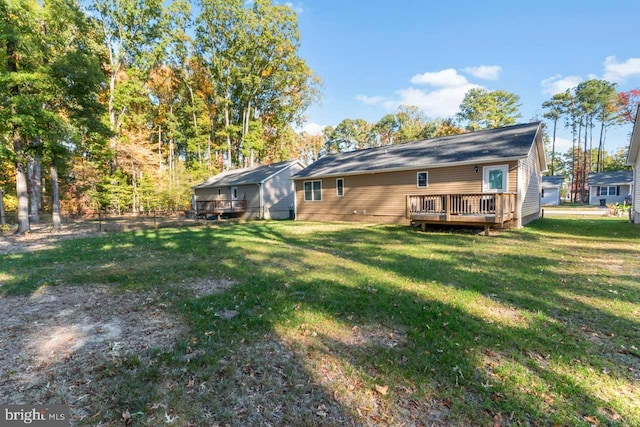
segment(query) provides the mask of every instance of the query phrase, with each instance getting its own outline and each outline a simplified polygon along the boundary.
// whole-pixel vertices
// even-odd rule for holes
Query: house
[[[563,176],[543,176],[542,181],[541,204],[544,206],[556,206],[560,204],[563,180]]]
[[[296,193],[296,219],[325,221],[340,220],[409,224],[448,223],[490,227],[521,226],[540,217],[541,173],[546,170],[541,124],[536,122],[456,135],[329,155],[323,157],[293,176]]]
[[[631,194],[632,208],[630,216],[631,221],[637,224],[640,224],[640,106],[638,106],[627,158],[627,165],[632,167],[633,171],[632,182],[632,190]]]
[[[221,173],[193,187],[194,193],[196,215],[202,217],[226,215],[248,219],[282,219],[290,217],[290,212],[294,204],[294,187],[290,177],[305,167],[299,160],[266,165],[261,165],[256,167],[230,170]]]
[[[603,206],[613,203],[620,203],[629,202],[629,198],[633,181],[633,171],[613,171],[611,172],[593,173],[589,174],[588,180],[589,186],[589,204]]]

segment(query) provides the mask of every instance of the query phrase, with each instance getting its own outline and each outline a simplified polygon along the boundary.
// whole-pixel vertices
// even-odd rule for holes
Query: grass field
[[[62,242],[52,250],[6,255],[0,261],[0,290],[6,297],[33,293],[43,286],[112,286],[115,293],[158,294],[169,311],[189,326],[172,348],[150,348],[139,354],[122,354],[91,374],[93,396],[84,400],[90,414],[78,423],[94,424],[177,425],[432,425],[640,425],[640,228],[622,220],[597,217],[592,219],[544,218],[521,230],[500,232],[493,236],[440,232],[421,233],[401,226],[291,222],[232,223],[112,234]],[[182,290],[180,285],[206,279],[224,280],[234,284],[200,299]]]

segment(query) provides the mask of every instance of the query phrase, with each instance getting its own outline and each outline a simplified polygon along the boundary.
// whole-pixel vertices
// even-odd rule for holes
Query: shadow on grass
[[[630,372],[610,354],[610,349],[590,340],[583,332],[585,324],[605,341],[611,332],[635,343],[640,335],[639,322],[593,306],[564,294],[590,296],[616,301],[622,297],[599,289],[594,292],[587,283],[592,274],[574,275],[569,282],[561,282],[558,253],[520,253],[520,246],[563,233],[567,223],[553,220],[551,225],[541,225],[531,233],[506,233],[495,239],[468,235],[415,233],[400,227],[317,226],[318,231],[304,232],[314,224],[257,222],[184,230],[148,231],[83,240],[80,249],[65,243],[55,250],[32,254],[27,271],[11,262],[1,262],[12,278],[4,285],[5,292],[31,292],[50,279],[38,269],[56,260],[55,272],[63,283],[116,283],[126,289],[174,286],[181,281],[206,277],[232,277],[240,284],[222,293],[196,299],[177,293],[175,304],[191,323],[194,342],[187,340],[161,362],[172,374],[164,374],[163,383],[179,382],[177,375],[195,378],[202,383],[219,384],[213,388],[215,397],[210,393],[184,395],[185,385],[176,386],[176,400],[199,413],[213,411],[218,422],[283,421],[305,424],[338,424],[360,419],[358,408],[338,399],[310,361],[329,357],[372,390],[375,385],[390,385],[390,396],[377,398],[393,402],[387,422],[402,422],[406,413],[423,423],[444,421],[432,412],[411,410],[411,401],[431,399],[438,408],[447,408],[445,421],[488,425],[505,417],[504,423],[582,424],[587,416],[602,423],[639,423],[638,415],[614,399],[607,400],[584,386],[585,378],[572,379],[569,372],[604,381],[602,371],[622,382],[634,384]],[[303,388],[285,379],[273,399],[280,412],[269,406],[264,419],[232,412],[252,402],[238,396],[242,378],[254,378],[252,394],[264,383],[283,374],[254,364],[265,362],[247,349],[259,349],[265,337],[283,333],[289,334],[281,339],[285,348],[279,364],[294,363]],[[404,339],[394,348],[373,340],[354,344],[323,324],[328,321],[336,322],[344,330],[398,330]],[[507,313],[507,321],[479,315],[472,306],[483,302]],[[517,250],[496,257],[490,245],[511,242]],[[638,290],[626,285],[622,299],[630,304],[638,302]],[[178,355],[200,349],[202,354],[186,365]],[[239,317],[223,320],[216,313],[233,307]],[[316,339],[294,337],[300,328],[314,332]],[[316,409],[330,401],[328,417],[318,418]],[[144,373],[125,381],[132,384],[149,382]],[[295,411],[296,398],[309,407],[302,416]],[[147,411],[143,398],[134,410]],[[116,420],[122,401],[111,410]],[[634,275],[623,278],[633,284]],[[610,285],[619,292],[618,281]]]

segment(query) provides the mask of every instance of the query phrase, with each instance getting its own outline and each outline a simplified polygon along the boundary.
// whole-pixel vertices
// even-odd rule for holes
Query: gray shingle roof
[[[594,186],[610,185],[631,184],[633,180],[633,171],[610,171],[612,172],[593,173],[589,174],[588,179],[589,185]]]
[[[561,186],[563,181],[563,177],[561,176],[543,176],[542,179],[542,183],[543,187],[547,188],[550,187],[557,187]]]
[[[225,171],[193,187],[194,189],[236,185],[257,184],[264,181],[273,175],[280,172],[293,165],[300,162],[296,160],[294,161],[283,162],[266,165],[262,165],[251,168],[236,169]]]
[[[464,134],[417,141],[387,146],[328,155],[321,158],[293,176],[293,179],[373,172],[388,170],[423,168],[449,164],[473,162],[482,163],[505,159],[525,158],[528,154],[540,126],[540,122],[535,122],[494,129],[472,132]]]

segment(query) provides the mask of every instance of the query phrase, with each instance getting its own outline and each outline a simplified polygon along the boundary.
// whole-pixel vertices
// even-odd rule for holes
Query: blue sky
[[[305,129],[312,132],[326,125],[336,125],[344,118],[361,118],[374,122],[401,104],[413,104],[422,108],[431,118],[452,116],[467,90],[473,87],[504,90],[520,95],[522,122],[542,114],[541,104],[551,96],[589,78],[604,78],[618,84],[618,91],[640,87],[640,47],[637,24],[640,13],[640,1],[565,1],[509,2],[505,1],[355,0],[304,0],[289,3],[298,13],[301,36],[301,55],[324,82],[323,101],[309,108]],[[607,150],[627,145],[631,125],[624,125],[611,130],[607,138]],[[562,129],[559,133],[559,149],[564,152],[570,144],[570,133]]]

